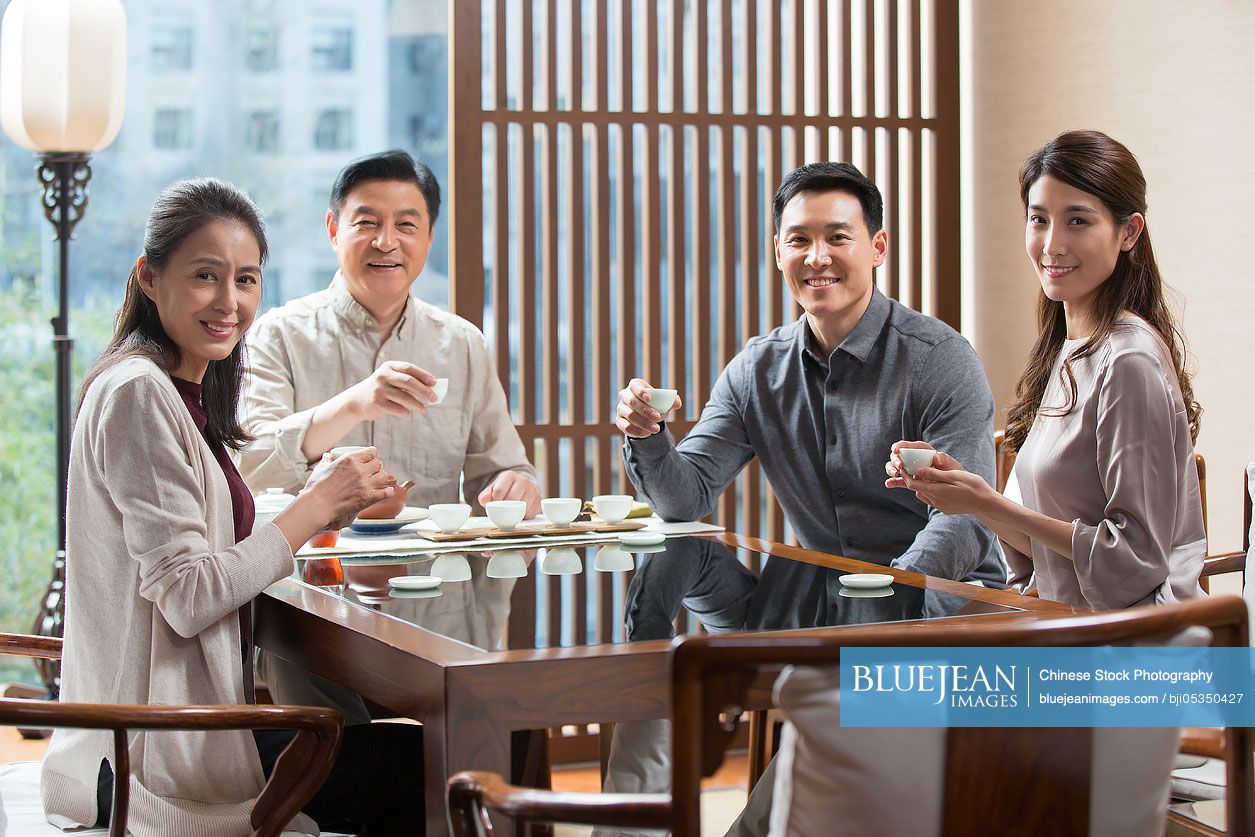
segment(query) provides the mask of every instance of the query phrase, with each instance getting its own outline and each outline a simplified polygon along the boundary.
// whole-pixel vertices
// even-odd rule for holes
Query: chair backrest
[[[996,479],[995,487],[999,493],[1004,492],[1015,462],[1016,454],[1008,449],[1006,443],[1006,435],[1004,430],[999,430],[994,433]]]
[[[731,718],[770,699],[771,684],[784,665],[836,665],[842,648],[874,646],[1088,646],[1145,641],[1199,625],[1213,630],[1213,645],[1238,646],[1247,644],[1247,609],[1238,597],[1214,597],[1177,604],[1089,615],[930,625],[926,631],[910,624],[849,627],[839,631],[793,631],[788,637],[720,635],[698,636],[678,640],[673,650],[673,833],[685,835],[700,834],[700,815],[697,802],[701,779],[717,770],[736,730]],[[1045,811],[1056,822],[1064,798],[1085,817],[1089,806],[1075,804],[1076,799],[1088,799],[1090,783],[1089,760],[1077,756],[1091,751],[1092,729],[950,729],[947,740],[943,835],[979,833],[992,822],[1040,824]],[[1255,783],[1252,779],[1252,729],[1232,728],[1225,731],[1230,786],[1225,805],[1230,829],[1235,834],[1255,833]],[[1058,833],[1089,833],[1077,823],[1078,831],[1063,829]]]

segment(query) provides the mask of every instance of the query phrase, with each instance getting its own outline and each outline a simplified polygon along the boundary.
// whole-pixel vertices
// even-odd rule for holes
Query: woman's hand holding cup
[[[395,490],[395,479],[385,472],[373,446],[349,452],[343,449],[326,454],[317,464],[297,498],[287,509],[275,518],[274,522],[284,534],[294,552],[317,532],[329,529],[337,530],[350,524],[361,510],[390,496]]]

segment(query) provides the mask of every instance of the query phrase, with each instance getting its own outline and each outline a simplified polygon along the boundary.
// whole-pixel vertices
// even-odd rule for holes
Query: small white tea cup
[[[436,400],[432,404],[434,405],[442,403],[448,393],[449,385],[449,378],[437,378],[432,388],[433,392],[436,396]]]
[[[485,510],[488,517],[495,527],[503,531],[513,530],[524,518],[526,511],[527,505],[524,501],[516,500],[496,500],[485,503]]]
[[[486,569],[486,575],[490,578],[504,579],[509,578],[519,578],[527,576],[527,568],[525,560],[521,552],[516,550],[506,550],[491,553]]]
[[[546,498],[541,501],[542,512],[549,521],[556,526],[561,527],[569,526],[579,514],[582,507],[582,500],[578,498]]]
[[[465,556],[459,553],[437,555],[428,572],[430,575],[438,577],[445,582],[460,582],[469,581],[472,577],[471,567]]]
[[[628,495],[599,495],[592,499],[595,512],[602,520],[609,524],[616,524],[621,522],[627,517],[631,510],[634,498]]]
[[[649,404],[665,417],[673,408],[678,395],[678,391],[674,389],[654,388],[646,388],[650,398]]]
[[[463,503],[439,503],[430,505],[428,509],[432,520],[443,533],[449,534],[458,532],[465,524],[469,518],[471,511],[471,507]]]
[[[931,449],[899,448],[897,454],[902,463],[903,468],[909,476],[914,476],[917,468],[931,466],[936,451]]]
[[[608,545],[598,548],[594,558],[594,570],[600,572],[624,572],[634,569],[634,560],[631,554],[620,547],[615,545]]]
[[[548,575],[572,575],[581,573],[582,567],[579,555],[574,549],[566,548],[552,548],[546,550],[541,562],[541,572]]]
[[[340,446],[332,448],[328,453],[329,458],[332,462],[337,459],[365,449],[365,446]]]

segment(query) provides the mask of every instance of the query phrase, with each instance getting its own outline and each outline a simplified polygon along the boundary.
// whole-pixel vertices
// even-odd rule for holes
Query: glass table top
[[[873,590],[852,589],[840,583],[845,572],[779,556],[731,547],[699,537],[678,537],[658,546],[638,547],[610,544],[527,550],[510,549],[364,559],[343,558],[341,579],[333,567],[307,559],[298,560],[298,574],[358,607],[368,608],[485,651],[536,649],[664,639],[685,633],[806,628],[1015,612],[1010,608],[900,584]],[[443,579],[436,589],[412,592],[392,589],[390,577],[427,574]]]

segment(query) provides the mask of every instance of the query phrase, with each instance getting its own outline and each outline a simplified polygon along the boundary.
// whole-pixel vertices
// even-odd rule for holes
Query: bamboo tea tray
[[[645,528],[645,524],[638,522],[626,522],[617,524],[595,523],[578,523],[563,527],[543,523],[537,524],[525,524],[511,530],[503,530],[496,528],[482,528],[466,529],[453,533],[444,533],[421,530],[414,533],[417,537],[439,543],[467,541],[484,538],[497,539],[525,539],[531,537],[546,537],[570,535],[583,535],[635,531]]]

